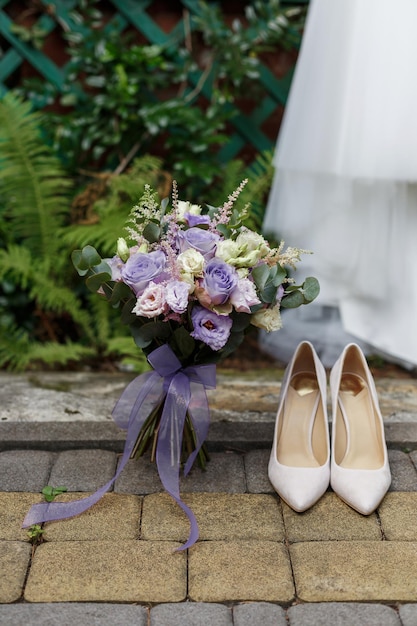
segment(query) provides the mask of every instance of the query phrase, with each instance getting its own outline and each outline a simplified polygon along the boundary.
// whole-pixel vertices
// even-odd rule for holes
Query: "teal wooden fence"
[[[265,64],[260,67],[260,80],[264,88],[264,96],[249,114],[241,110],[232,119],[233,135],[219,154],[219,159],[224,162],[237,156],[243,147],[249,144],[257,153],[273,147],[278,129],[273,125],[269,136],[262,128],[263,124],[281,107],[285,104],[292,76],[291,67],[283,78],[275,76]],[[0,0],[0,37],[3,42],[3,54],[0,58],[0,96],[6,92],[12,77],[16,75],[23,64],[31,68],[62,92],[66,67],[64,63],[61,67],[54,59],[55,55],[49,54],[23,40],[12,31],[13,20],[12,16],[13,0]],[[180,39],[184,37],[184,25],[180,12],[177,24],[169,34],[165,33],[147,11],[153,0],[108,0],[107,5],[114,12],[106,27],[122,33],[127,27],[136,29],[151,44],[163,44],[175,37]],[[77,6],[77,0],[41,0],[45,11],[35,23],[46,35],[52,35],[56,30],[68,28],[77,31],[83,27],[71,20],[71,10]],[[199,13],[199,0],[181,0],[182,9],[187,9],[191,18]],[[197,85],[201,75],[197,71],[191,78],[190,89]],[[297,5],[304,4],[309,0],[298,0]],[[206,84],[203,90],[208,90],[210,85]],[[34,24],[30,25],[33,31]]]

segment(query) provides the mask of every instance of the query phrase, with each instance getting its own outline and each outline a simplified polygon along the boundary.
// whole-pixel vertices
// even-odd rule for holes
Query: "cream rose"
[[[177,261],[180,269],[181,274],[190,274],[194,276],[202,276],[205,262],[204,256],[198,251],[192,248],[185,249],[185,251],[178,255]]]
[[[251,319],[251,324],[259,328],[266,330],[267,332],[276,331],[282,327],[282,323],[280,311],[280,308],[277,304],[275,307],[260,310],[254,314]]]
[[[258,250],[247,251],[246,246],[237,241],[229,240],[226,240],[218,242],[215,256],[221,259],[227,263],[237,268],[248,267],[254,266],[260,258],[260,254]]]
[[[236,241],[237,244],[245,249],[246,253],[256,251],[260,257],[257,258],[263,258],[269,253],[270,249],[268,244],[264,237],[257,233],[248,229],[245,229],[237,236]]]

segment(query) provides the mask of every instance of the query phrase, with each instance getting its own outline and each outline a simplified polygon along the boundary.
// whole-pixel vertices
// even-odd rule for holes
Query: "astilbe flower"
[[[214,231],[219,224],[228,224],[230,219],[231,213],[235,202],[243,189],[248,182],[248,179],[244,179],[233,193],[228,196],[228,199],[223,205],[216,216],[215,215],[211,221],[210,228],[211,231]]]

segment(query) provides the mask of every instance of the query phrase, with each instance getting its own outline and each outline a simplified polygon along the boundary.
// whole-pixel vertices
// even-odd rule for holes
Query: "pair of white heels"
[[[330,385],[333,421],[331,453],[329,440],[326,393],[327,387],[325,370],[310,342],[304,340],[298,346],[287,368],[283,379],[275,427],[274,440],[268,468],[268,476],[274,488],[283,500],[297,512],[305,511],[318,501],[330,485],[340,498],[361,514],[369,515],[377,508],[390,486],[391,478],[382,418],[379,407],[375,385],[365,358],[360,348],[354,343],[348,344],[330,372]]]

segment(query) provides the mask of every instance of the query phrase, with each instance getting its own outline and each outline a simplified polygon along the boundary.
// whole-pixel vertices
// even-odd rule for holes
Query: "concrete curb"
[[[120,430],[113,422],[6,422],[0,424],[0,451],[19,449],[31,449],[59,451],[73,449],[98,448],[122,453],[125,440],[125,432]],[[270,447],[273,438],[274,422],[212,422],[206,442],[209,450],[216,451],[228,450],[245,451]],[[390,449],[409,450],[417,450],[417,423],[402,423],[385,423],[385,431],[387,444]]]

